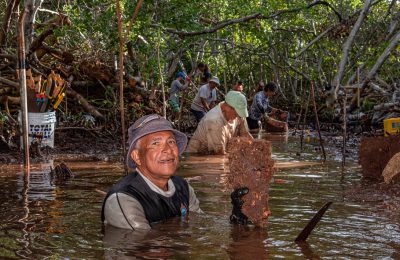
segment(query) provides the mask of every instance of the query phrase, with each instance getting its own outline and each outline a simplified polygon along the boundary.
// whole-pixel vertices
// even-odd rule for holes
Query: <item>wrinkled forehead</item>
[[[171,131],[166,130],[164,131],[160,131],[148,134],[138,139],[141,143],[144,143],[156,140],[166,140],[172,138],[175,140],[176,139],[174,133]]]

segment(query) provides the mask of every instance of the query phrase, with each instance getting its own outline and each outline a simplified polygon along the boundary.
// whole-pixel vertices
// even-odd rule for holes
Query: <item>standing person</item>
[[[201,85],[208,83],[212,76],[206,63],[200,62],[197,67],[196,70],[196,74],[195,72],[194,78],[199,78],[198,83]]]
[[[225,96],[225,102],[220,103],[208,112],[198,125],[197,128],[190,141],[186,152],[190,153],[211,154],[226,154],[226,146],[230,139],[237,136],[252,138],[251,134],[249,132],[245,118],[248,116],[247,103],[246,97],[241,93],[237,91],[229,91]]]
[[[244,87],[243,86],[243,82],[239,80],[233,88],[233,90],[241,92],[243,92]]]
[[[136,230],[150,229],[153,223],[164,221],[173,217],[180,217],[185,218],[191,212],[202,213],[197,199],[193,189],[183,178],[174,175],[179,164],[179,155],[186,149],[187,139],[185,134],[172,128],[171,123],[159,115],[154,114],[141,117],[128,129],[129,139],[129,149],[126,159],[128,168],[135,171],[127,175],[111,188],[104,200],[102,210],[102,221],[106,224],[120,228]]]
[[[194,115],[196,118],[197,122],[201,122],[200,121],[209,110],[214,107],[217,99],[217,94],[216,89],[220,84],[219,79],[216,77],[212,77],[208,83],[200,87],[191,105],[191,111]]]
[[[171,107],[173,113],[175,114],[180,112],[179,93],[180,92],[186,90],[188,87],[190,80],[182,71],[181,71],[177,73],[177,76],[175,80],[171,83],[171,87],[169,93],[169,97],[168,102]],[[185,80],[185,84],[180,83]]]
[[[269,98],[276,94],[277,86],[275,82],[270,82],[265,85],[263,90],[257,92],[253,99],[252,105],[250,107],[249,115],[247,118],[247,123],[250,130],[256,130],[260,128],[260,121],[264,115],[272,113],[277,114],[277,113],[282,114],[281,119],[286,118],[285,112],[277,108],[273,108],[270,104]],[[284,122],[278,121],[276,119],[278,125],[284,124],[288,125]]]

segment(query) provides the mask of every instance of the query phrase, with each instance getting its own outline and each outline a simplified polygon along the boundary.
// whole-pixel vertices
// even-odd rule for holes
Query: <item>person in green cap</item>
[[[209,111],[200,122],[189,143],[186,152],[190,153],[211,154],[226,154],[226,146],[230,139],[238,136],[253,139],[250,133],[247,125],[246,118],[248,116],[247,103],[246,97],[241,92],[231,90],[225,96],[225,101],[220,103]]]

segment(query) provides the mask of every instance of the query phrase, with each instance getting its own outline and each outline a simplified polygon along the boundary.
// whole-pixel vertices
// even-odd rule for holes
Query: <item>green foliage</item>
[[[317,83],[317,88],[321,87],[323,82],[330,82],[334,76],[343,51],[343,45],[358,16],[353,14],[364,5],[364,1],[358,0],[326,1],[338,12],[344,20],[341,24],[336,14],[327,5],[316,5],[309,8],[304,8],[312,1],[306,0],[291,1],[273,0],[210,0],[206,1],[160,0],[154,1],[144,0],[140,10],[127,39],[133,46],[135,57],[128,58],[128,50],[124,49],[127,73],[135,76],[139,74],[150,88],[159,88],[161,76],[168,83],[167,73],[177,53],[189,73],[201,61],[207,63],[213,73],[229,88],[239,78],[243,80],[247,94],[252,93],[254,86],[261,79],[265,81],[278,80],[289,101],[303,92],[301,86],[294,86],[294,82],[305,81],[302,73]],[[45,0],[44,7],[53,10],[58,10],[69,17],[73,25],[56,28],[54,34],[59,49],[72,51],[79,57],[91,56],[111,64],[119,52],[116,7],[116,0],[78,0],[64,1],[63,5],[56,1]],[[372,7],[356,38],[355,43],[350,52],[348,66],[343,83],[353,75],[358,65],[365,63],[365,69],[370,69],[384,49],[388,46],[387,32],[398,7],[398,2],[389,10],[390,1],[381,1]],[[197,32],[213,28],[224,22],[234,19],[238,19],[258,13],[267,17],[278,14],[272,18],[254,19],[241,23],[235,23],[222,28],[215,32],[191,36],[180,36],[169,31],[174,30],[181,32]],[[380,77],[384,79],[391,78],[399,73],[399,57],[394,55],[389,57],[380,72]],[[121,0],[123,27],[126,31],[138,1]],[[107,87],[104,100],[91,100],[102,109],[109,109],[114,107],[113,87]],[[323,36],[300,55],[300,51],[319,35],[333,26],[331,31]],[[37,18],[37,22],[43,22],[55,16],[41,11]],[[159,75],[157,59],[157,45],[160,45],[160,59],[163,75]],[[292,9],[296,11],[277,14],[281,11]],[[38,29],[39,34],[45,29]]]
[[[376,104],[376,102],[366,99],[365,98],[362,104],[361,109],[363,112],[367,112],[372,111],[374,107]]]

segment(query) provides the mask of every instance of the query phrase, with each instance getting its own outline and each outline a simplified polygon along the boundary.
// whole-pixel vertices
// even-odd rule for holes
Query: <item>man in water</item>
[[[215,101],[216,103],[217,97],[216,89],[220,84],[219,79],[216,77],[212,77],[207,84],[204,85],[200,87],[191,105],[191,111],[194,115],[198,123],[202,119],[207,112],[215,106]]]
[[[246,121],[246,117],[248,116],[246,97],[239,91],[229,91],[225,96],[225,102],[220,103],[208,112],[198,126],[190,141],[186,151],[190,153],[209,154],[226,154],[226,146],[230,139],[237,136],[253,138],[249,132]]]
[[[270,82],[264,86],[263,90],[257,92],[253,99],[252,105],[250,107],[249,115],[247,118],[247,123],[250,130],[258,130],[260,127],[260,121],[263,116],[267,116],[267,119],[271,121],[274,125],[278,127],[282,127],[287,129],[287,123],[277,120],[268,117],[268,114],[273,114],[280,119],[286,120],[288,114],[278,108],[273,108],[270,104],[269,98],[275,95],[278,86],[274,82]]]
[[[126,160],[128,168],[135,170],[123,178],[110,189],[103,203],[102,212],[102,221],[106,224],[121,228],[136,230],[137,229],[150,229],[152,224],[177,216],[186,217],[191,212],[201,213],[198,200],[192,187],[182,178],[174,175],[179,163],[179,155],[185,150],[187,143],[186,135],[172,128],[171,123],[159,115],[154,114],[144,116],[136,121],[128,130],[129,138],[129,148]]]

